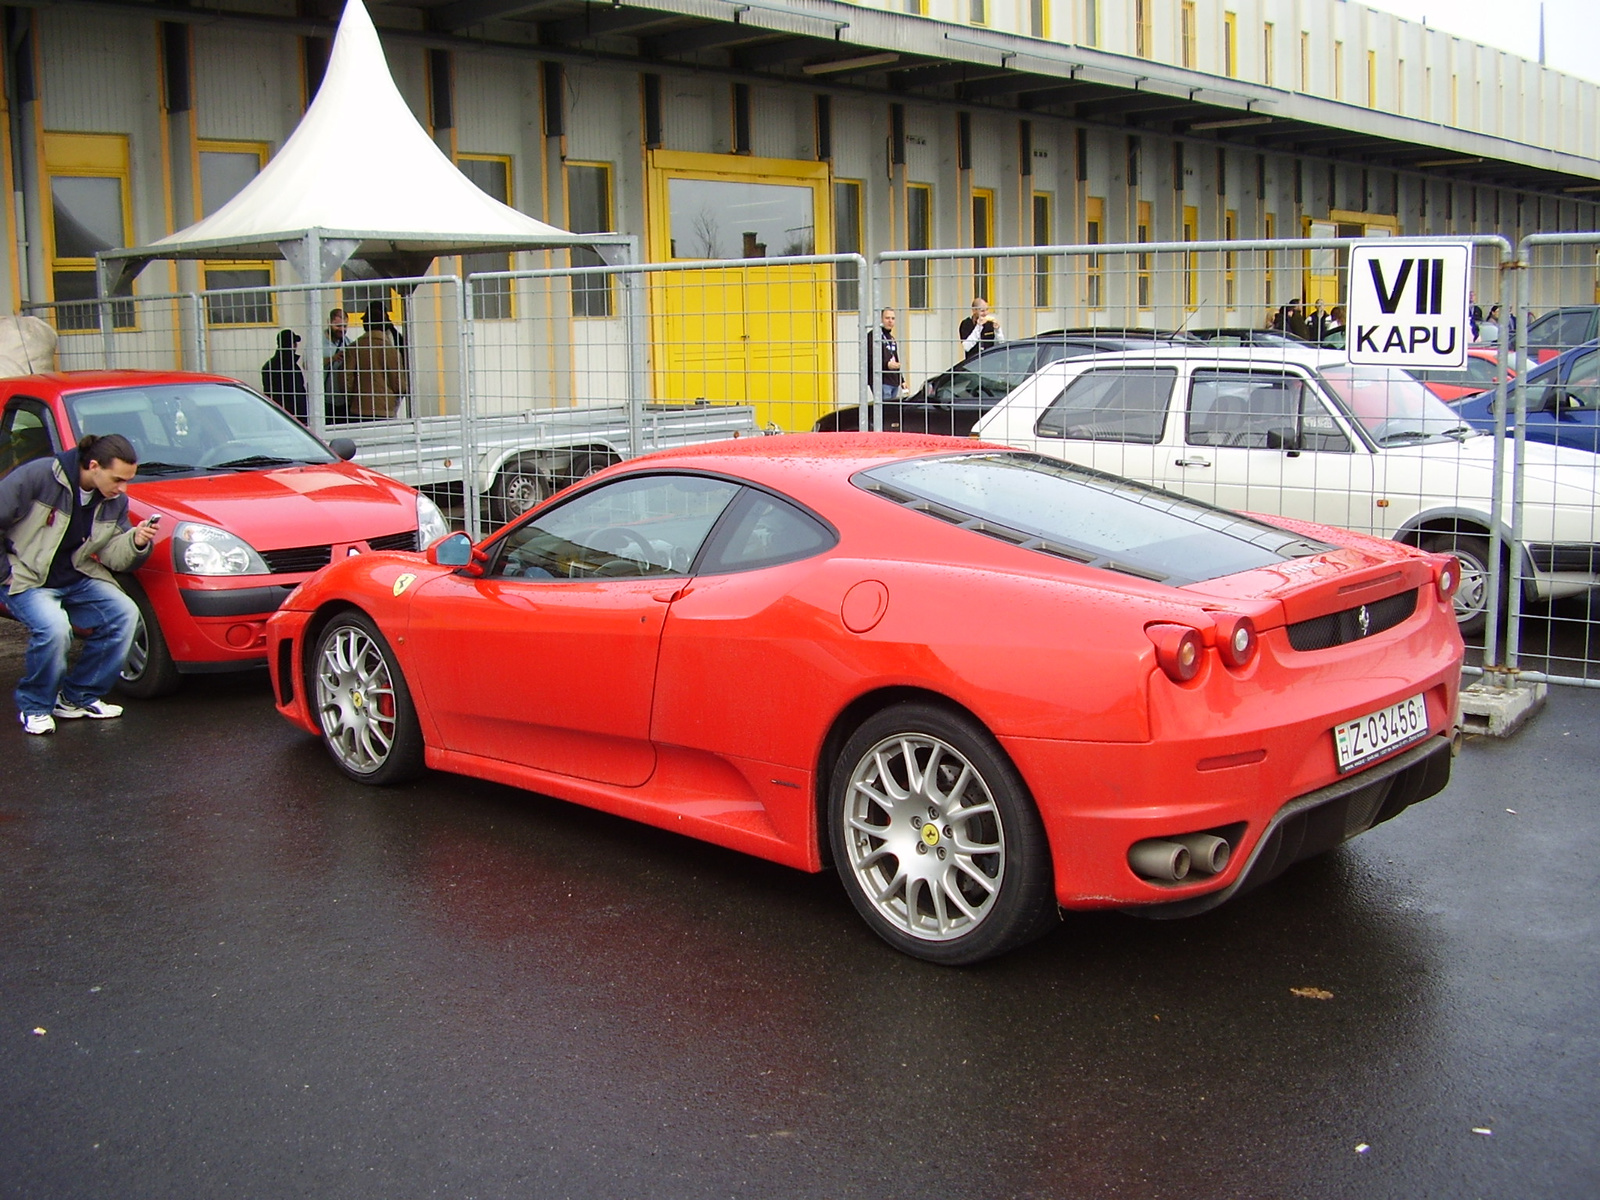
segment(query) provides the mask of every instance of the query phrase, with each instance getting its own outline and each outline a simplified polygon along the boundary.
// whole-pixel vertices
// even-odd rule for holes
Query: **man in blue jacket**
[[[137,455],[126,437],[86,435],[72,451],[27,462],[0,479],[0,580],[8,609],[30,632],[22,677],[14,693],[21,723],[28,734],[54,733],[55,719],[116,718],[123,709],[102,699],[115,681],[132,642],[139,615],[138,607],[117,585],[113,572],[133,570],[147,557],[155,535],[156,517],[131,528],[127,513],[126,487],[136,472]],[[67,671],[67,657],[74,625],[90,630],[77,662]]]

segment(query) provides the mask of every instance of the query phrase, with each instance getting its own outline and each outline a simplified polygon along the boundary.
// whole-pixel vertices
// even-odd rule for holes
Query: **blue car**
[[[1527,372],[1526,435],[1527,439],[1600,453],[1600,339],[1577,346]],[[1492,415],[1495,393],[1491,391],[1463,398],[1452,405],[1465,421],[1477,429],[1493,431]],[[1507,408],[1512,404],[1508,393]]]

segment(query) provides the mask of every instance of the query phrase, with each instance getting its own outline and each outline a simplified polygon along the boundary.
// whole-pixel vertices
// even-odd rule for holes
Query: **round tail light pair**
[[[1194,679],[1200,671],[1205,645],[1201,631],[1192,627],[1174,624],[1158,624],[1147,627],[1147,632],[1156,648],[1158,665],[1173,682],[1186,683]],[[1216,645],[1219,657],[1227,668],[1238,670],[1248,665],[1258,651],[1258,638],[1252,620],[1246,616],[1221,616],[1216,621]]]

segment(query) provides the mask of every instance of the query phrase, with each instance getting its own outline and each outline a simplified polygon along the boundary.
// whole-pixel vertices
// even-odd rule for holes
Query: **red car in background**
[[[117,371],[46,374],[0,380],[0,476],[31,459],[59,453],[87,433],[125,435],[139,454],[138,475],[128,489],[130,518],[134,523],[155,512],[163,516],[154,549],[143,565],[122,581],[144,618],[118,687],[136,698],[156,696],[176,690],[184,674],[261,667],[266,656],[265,622],[297,584],[334,559],[377,550],[416,550],[449,530],[436,505],[413,489],[348,461],[356,447],[342,438],[324,445],[272,403],[228,377],[171,372]]]
[[[1484,348],[1468,348],[1466,366],[1458,370],[1434,368],[1407,368],[1407,373],[1414,377],[1443,401],[1449,402],[1492,389],[1497,385],[1499,377],[1498,356],[1496,350]],[[1515,369],[1508,367],[1506,375],[1515,378]]]
[[[1318,526],[1241,516],[1101,472],[970,440],[906,435],[815,434],[713,444],[620,463],[565,491],[475,547],[457,533],[418,553],[375,554],[337,561],[296,590],[268,623],[275,701],[285,718],[324,741],[337,766],[358,782],[394,784],[432,767],[538,791],[810,871],[832,864],[869,927],[898,949],[935,962],[970,964],[1048,930],[1061,908],[1126,907],[1174,917],[1209,908],[1439,792],[1450,776],[1462,651],[1451,599],[1460,571],[1455,558]]]

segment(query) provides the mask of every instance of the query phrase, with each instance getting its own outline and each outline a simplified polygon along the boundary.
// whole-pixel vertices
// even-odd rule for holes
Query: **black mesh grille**
[[[1293,624],[1288,627],[1289,642],[1295,651],[1312,651],[1325,649],[1359,640],[1396,626],[1414,613],[1417,601],[1417,590],[1412,590],[1375,602]],[[1366,628],[1362,627],[1362,613],[1366,614]]]
[[[417,549],[417,532],[412,530],[408,530],[397,533],[378,537],[367,538],[367,542],[370,549],[376,551],[387,551],[394,550],[413,551]]]
[[[272,573],[299,573],[315,571],[328,564],[331,559],[331,545],[315,546],[284,549],[262,552],[261,556]]]

